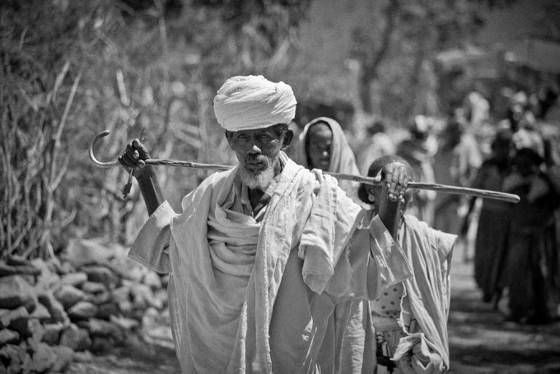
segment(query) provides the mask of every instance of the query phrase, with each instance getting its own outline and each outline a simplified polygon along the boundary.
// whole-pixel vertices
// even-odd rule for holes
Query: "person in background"
[[[393,225],[387,228],[394,231],[393,235],[404,252],[412,276],[403,281],[381,289],[377,297],[360,310],[368,310],[371,323],[365,316],[361,321],[365,327],[373,323],[374,334],[364,334],[363,339],[364,352],[375,350],[376,374],[388,373],[399,374],[443,373],[449,369],[449,353],[447,324],[450,302],[450,266],[456,236],[430,228],[427,224],[406,213],[407,205],[412,195],[407,192],[398,204],[398,212]],[[357,227],[349,245],[355,247],[368,247],[370,239],[377,235],[368,224],[379,210],[384,208],[383,186],[361,184],[357,195],[369,207],[362,210],[357,220]],[[394,155],[380,157],[370,165],[367,176],[375,177],[389,164],[398,163],[403,165],[411,172],[410,167],[404,159]],[[359,319],[355,318],[350,321],[356,324]]]
[[[473,90],[467,94],[463,102],[463,107],[469,128],[476,130],[478,128],[484,125],[490,119],[490,104],[483,94],[483,90],[478,81]]]
[[[366,137],[359,147],[357,152],[358,160],[358,166],[362,174],[366,174],[371,163],[378,158],[382,156],[395,154],[396,148],[391,138],[387,135],[385,123],[381,120],[375,120],[366,127]]]
[[[336,120],[326,117],[320,117],[312,120],[305,125],[299,137],[295,152],[295,161],[301,165],[309,169],[319,169],[323,171],[359,175],[359,172],[353,151],[349,145],[341,126]],[[349,197],[356,199],[358,183],[346,180],[339,180],[339,185],[346,193]]]
[[[339,123],[333,119],[326,117],[320,117],[312,120],[305,126],[300,134],[295,150],[296,161],[307,168],[333,172],[359,175],[354,156],[341,127]],[[344,346],[340,346],[335,349],[341,352],[340,359],[343,363],[342,367],[348,368],[353,366],[352,355],[351,351],[361,342],[356,341],[356,336],[361,336],[362,326],[355,321],[350,320],[361,314],[361,304],[350,299],[336,305],[334,311],[329,317],[329,324],[334,327],[336,340],[340,342],[344,342]],[[358,183],[338,180],[339,185],[346,193],[350,197],[358,203],[357,193]]]
[[[454,119],[450,119],[440,134],[440,146],[434,160],[434,166],[435,178],[438,183],[462,186],[470,186],[474,177],[482,162],[482,158],[476,142],[471,134],[465,131],[463,123]],[[468,208],[466,200],[456,195],[438,194],[435,200],[434,227],[443,231],[458,234],[460,229],[461,221],[461,216],[464,216]]]
[[[521,201],[513,207],[511,214],[511,226],[508,240],[509,248],[506,279],[509,292],[509,313],[505,320],[520,323],[543,324],[551,321],[550,303],[553,296],[557,296],[560,288],[558,281],[558,249],[556,245],[555,220],[555,210],[558,206],[559,197],[543,168],[543,157],[539,147],[534,145],[534,139],[518,139],[517,144],[523,147],[517,150],[513,162],[513,169],[504,182],[504,191],[520,195]]]
[[[509,203],[495,200],[483,200],[479,215],[474,250],[474,277],[477,285],[482,292],[482,298],[484,302],[493,302],[494,308],[496,308],[501,297],[504,284],[503,276],[507,255],[510,224],[510,213],[513,206]],[[473,188],[487,189],[497,191],[503,191],[505,177],[510,173],[513,149],[513,142],[511,130],[503,129],[497,132],[491,144],[492,156],[484,161],[477,173],[472,184]],[[467,235],[470,218],[474,209],[476,199],[472,197],[461,231],[462,236]]]
[[[433,158],[438,148],[431,146],[432,141],[430,124],[425,116],[415,116],[408,129],[409,136],[400,142],[397,146],[396,154],[406,160],[412,168],[415,180],[428,183],[435,183],[435,179],[433,165]],[[429,224],[433,224],[434,206],[434,200],[437,194],[433,191],[419,190],[414,192],[413,198],[408,207],[408,213],[414,215],[419,219]]]

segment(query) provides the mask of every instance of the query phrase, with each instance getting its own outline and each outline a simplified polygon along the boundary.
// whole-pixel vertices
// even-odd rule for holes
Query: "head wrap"
[[[232,131],[249,130],[263,128],[282,123],[288,124],[294,117],[297,103],[291,87],[283,82],[274,83],[261,76],[254,76],[237,76],[228,79],[218,91],[214,99],[214,111],[218,122],[225,130]]]
[[[356,163],[354,154],[348,142],[341,126],[336,120],[326,117],[318,117],[307,123],[302,131],[296,144],[295,157],[295,161],[306,168],[311,169],[312,165],[310,163],[308,152],[309,141],[308,141],[310,129],[313,126],[320,123],[326,124],[331,130],[333,134],[329,167],[327,171],[339,173],[355,174],[359,176],[359,171]],[[352,198],[356,197],[355,196],[358,185],[356,182],[339,180],[338,185]]]

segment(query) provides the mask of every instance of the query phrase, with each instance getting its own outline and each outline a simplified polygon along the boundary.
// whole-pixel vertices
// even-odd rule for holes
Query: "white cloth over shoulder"
[[[411,360],[409,364],[418,372],[427,373],[441,373],[449,370],[449,352],[447,323],[450,304],[450,275],[451,259],[456,235],[445,233],[431,228],[426,224],[409,215],[405,215],[404,229],[400,243],[410,264],[413,276],[404,281],[409,308],[419,327],[419,332],[408,332],[406,337],[402,337],[393,360],[407,359]],[[418,343],[423,356],[428,359],[430,363],[424,364],[413,355],[407,355]]]
[[[230,78],[219,89],[214,99],[214,111],[218,122],[225,130],[235,131],[265,128],[279,123],[287,124],[294,118],[297,102],[291,87],[283,82],[273,83],[262,76],[238,76]]]

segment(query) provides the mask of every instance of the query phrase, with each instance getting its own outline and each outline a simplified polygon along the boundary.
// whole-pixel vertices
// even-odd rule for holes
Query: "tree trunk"
[[[389,50],[391,40],[396,24],[396,15],[399,9],[399,0],[390,0],[385,10],[385,15],[386,21],[381,40],[381,45],[374,54],[372,58],[362,62],[361,72],[359,75],[359,95],[363,111],[368,114],[372,114],[372,109],[371,84],[378,76],[378,71],[379,67],[386,56]]]

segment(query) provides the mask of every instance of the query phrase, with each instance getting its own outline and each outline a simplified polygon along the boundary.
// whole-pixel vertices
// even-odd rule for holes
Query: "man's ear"
[[[287,129],[284,135],[283,143],[282,148],[284,148],[288,147],[291,143],[293,139],[294,133],[291,129]]]

